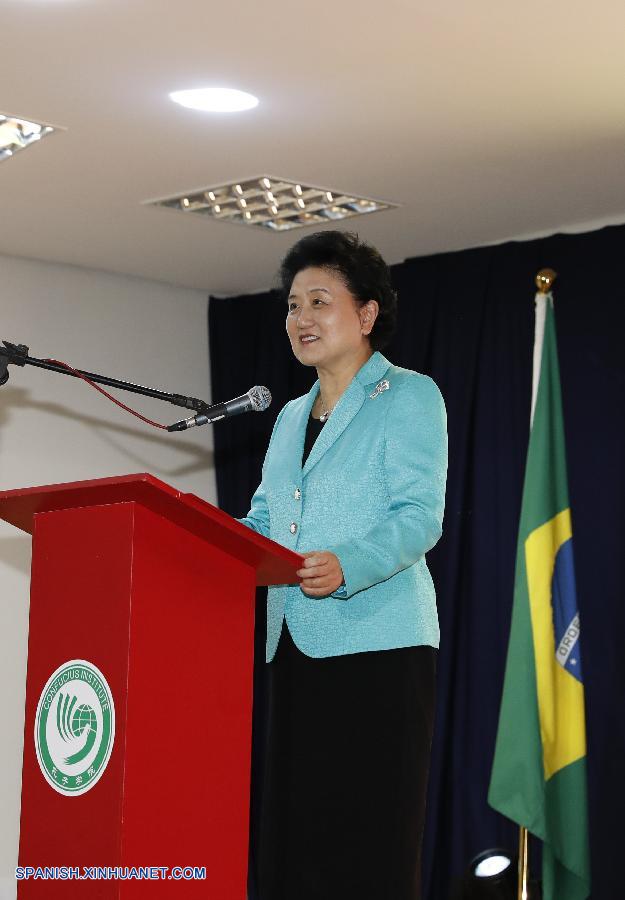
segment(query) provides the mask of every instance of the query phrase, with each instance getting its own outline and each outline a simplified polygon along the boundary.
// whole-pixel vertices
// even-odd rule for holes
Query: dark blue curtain
[[[623,642],[625,623],[625,227],[614,227],[587,234],[566,235],[409,260],[391,269],[400,301],[398,336],[384,354],[393,362],[431,375],[442,390],[448,409],[450,460],[444,536],[428,558],[437,589],[442,635],[438,666],[438,701],[424,852],[424,896],[430,900],[447,900],[472,856],[493,845],[516,849],[517,828],[489,808],[486,799],[494,746],[510,622],[516,541],[529,424],[534,306],[534,277],[542,266],[556,269],[555,298],[584,659],[587,714],[590,833],[594,900],[611,900],[620,895],[625,799],[625,722]],[[269,386],[275,399],[269,413],[241,417],[217,425],[214,432],[219,505],[233,515],[244,515],[260,477],[261,465],[274,419],[286,401],[308,390],[317,374],[294,361],[285,333],[285,308],[275,292],[209,301],[209,334],[214,401],[238,395],[255,383]],[[255,840],[262,787],[265,611],[263,594],[259,592],[257,606],[250,897],[255,900]]]

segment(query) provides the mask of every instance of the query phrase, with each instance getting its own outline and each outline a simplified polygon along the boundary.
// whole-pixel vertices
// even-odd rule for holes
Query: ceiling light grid
[[[148,204],[210,217],[214,220],[261,227],[278,232],[311,225],[316,225],[391,208],[396,208],[397,204],[339,192],[333,189],[316,187],[285,179],[265,175],[203,189],[177,196],[152,201]]]
[[[0,113],[0,161],[10,158],[18,152],[37,142],[52,133],[55,129],[51,126],[20,118],[6,114]]]

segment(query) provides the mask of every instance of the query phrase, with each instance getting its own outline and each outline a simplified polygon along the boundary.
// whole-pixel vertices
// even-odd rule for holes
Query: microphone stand
[[[29,348],[23,344],[16,345],[3,340],[0,348],[0,386],[6,384],[9,379],[9,365],[16,365],[22,367],[29,365],[49,370],[60,374],[77,378],[83,376],[96,383],[165,401],[177,406],[203,413],[211,408],[210,404],[196,398],[167,392],[82,370],[71,371],[62,366],[44,359],[29,356]]]

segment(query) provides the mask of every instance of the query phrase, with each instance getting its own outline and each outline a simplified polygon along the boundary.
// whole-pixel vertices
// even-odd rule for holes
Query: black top
[[[313,418],[310,414],[308,421],[305,437],[304,448],[302,462],[302,467],[303,467],[310,452],[325,423],[318,419]]]

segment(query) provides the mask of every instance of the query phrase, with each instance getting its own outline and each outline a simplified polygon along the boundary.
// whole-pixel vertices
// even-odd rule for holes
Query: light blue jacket
[[[375,352],[356,374],[321,431],[302,469],[301,465],[307,420],[319,389],[318,380],[308,394],[286,403],[277,418],[264,461],[261,485],[254,494],[248,516],[238,521],[294,551],[329,550],[338,556],[344,575],[344,585],[326,598],[309,598],[297,584],[269,587],[266,661],[272,661],[285,618],[295,643],[307,656],[322,657],[418,645],[438,646],[439,631],[434,588],[424,557],[441,536],[447,466],[446,410],[438,387],[429,377],[392,365],[380,352]]]

